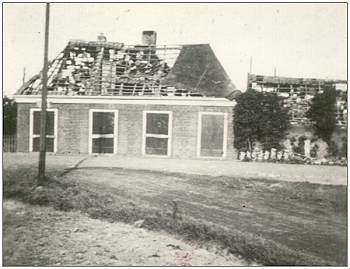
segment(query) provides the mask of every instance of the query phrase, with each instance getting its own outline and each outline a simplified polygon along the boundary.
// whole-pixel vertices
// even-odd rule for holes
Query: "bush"
[[[17,105],[15,101],[5,96],[3,99],[3,131],[4,135],[12,135],[16,133],[17,117]]]

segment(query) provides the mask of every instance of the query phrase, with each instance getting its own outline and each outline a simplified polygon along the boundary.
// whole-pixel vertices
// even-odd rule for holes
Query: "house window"
[[[46,113],[46,152],[56,152],[57,150],[57,109],[47,109]],[[41,113],[41,109],[30,109],[30,135],[29,152],[40,152],[40,129]]]
[[[172,112],[168,111],[144,111],[143,118],[143,154],[153,156],[170,156],[171,150],[171,132],[172,116]]]
[[[227,113],[211,112],[199,112],[198,137],[198,144],[197,153],[198,157],[202,157],[223,158],[226,156],[227,134]]]
[[[117,120],[118,118],[118,111],[114,110],[90,110],[90,125],[89,153],[106,154],[115,154],[117,149],[117,128],[118,124]]]

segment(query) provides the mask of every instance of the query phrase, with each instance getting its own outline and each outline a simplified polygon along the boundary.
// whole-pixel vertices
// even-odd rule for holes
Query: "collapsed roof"
[[[271,92],[275,93],[282,98],[284,107],[288,108],[291,124],[309,124],[310,120],[307,116],[307,112],[311,105],[311,101],[317,93],[321,93],[327,90],[331,87],[337,89],[336,113],[337,125],[345,127],[347,123],[347,80],[316,79],[308,78],[297,78],[273,76],[269,76],[250,74],[249,72],[248,77],[248,89],[264,92]]]
[[[334,84],[338,83],[347,84],[347,80],[336,80],[326,79],[304,78],[295,78],[291,77],[273,76],[258,75],[252,74],[248,74],[248,83],[257,82],[255,83],[264,84],[268,84],[275,85],[279,84],[282,85],[286,84],[291,85],[316,86],[328,84]]]
[[[49,63],[48,78],[48,95],[134,95],[181,96],[230,97],[236,89],[216,57],[209,44],[165,46],[155,46],[155,40],[147,39],[140,45],[131,46],[115,42],[109,42],[99,35],[98,41],[71,40],[65,48],[54,60]],[[18,90],[17,94],[24,95],[34,95],[41,94],[42,85],[41,80],[41,73],[30,79]],[[148,35],[153,31],[146,31]]]

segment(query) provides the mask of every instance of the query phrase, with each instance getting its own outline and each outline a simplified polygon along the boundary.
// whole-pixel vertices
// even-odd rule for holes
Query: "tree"
[[[308,118],[311,120],[313,127],[315,135],[325,141],[330,146],[332,135],[336,128],[336,100],[337,94],[335,88],[331,86],[327,86],[322,93],[317,93],[313,99],[310,108],[307,113]]]
[[[286,136],[289,126],[288,111],[282,107],[280,98],[276,94],[259,92],[252,90],[248,90],[237,98],[237,103],[234,109],[234,147],[240,150],[252,150],[256,142],[258,142],[262,145],[263,149],[280,148],[282,139]]]
[[[16,133],[17,115],[17,105],[15,101],[5,96],[3,99],[3,131],[4,135],[12,135]]]

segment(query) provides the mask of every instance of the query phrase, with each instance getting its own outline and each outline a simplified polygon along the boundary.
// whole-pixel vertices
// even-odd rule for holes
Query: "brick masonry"
[[[176,105],[156,105],[122,104],[54,104],[49,107],[58,109],[58,141],[57,153],[64,154],[88,154],[89,125],[89,109],[105,109],[118,110],[118,136],[117,155],[134,156],[142,156],[142,139],[143,111],[148,110],[157,110],[172,111],[173,115],[172,130],[171,153],[170,157],[177,158],[193,159],[197,158],[197,146],[198,116],[199,112],[226,112],[228,116],[227,127],[228,134],[227,139],[227,150],[226,159],[235,159],[237,155],[233,146],[233,107],[213,106],[194,106],[186,105],[182,106]],[[30,109],[37,107],[36,104],[18,103],[18,128],[17,139],[18,143],[17,150],[20,152],[29,152],[29,127]]]

